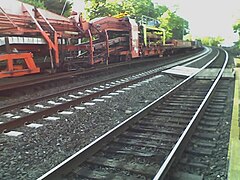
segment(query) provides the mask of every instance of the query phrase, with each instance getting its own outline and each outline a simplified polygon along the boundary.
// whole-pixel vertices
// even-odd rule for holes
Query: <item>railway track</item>
[[[149,66],[159,64],[159,59],[153,58],[152,60],[150,59],[138,61],[133,61],[118,63],[113,64],[106,66],[100,66],[92,69],[88,69],[83,71],[76,71],[66,72],[48,75],[42,75],[42,77],[40,77],[36,78],[35,76],[31,76],[27,78],[27,80],[23,78],[22,76],[23,80],[17,79],[17,81],[9,84],[9,81],[3,81],[1,86],[0,84],[0,92],[2,95],[6,95],[8,96],[14,93],[24,91],[31,88],[35,89],[37,87],[49,87],[56,86],[60,84],[66,84],[70,82],[73,82],[82,77],[86,76],[90,76],[93,74],[99,73],[107,71],[108,72],[114,72],[117,68],[118,72],[121,68],[125,69],[130,66],[132,67],[136,67],[144,65]],[[170,60],[166,62],[162,61],[159,66],[163,66],[174,62],[176,60]],[[205,51],[201,53],[197,53],[194,57],[194,58],[198,58],[205,55],[207,52]],[[192,60],[192,58],[188,58],[188,62]],[[181,58],[179,59],[183,59],[185,58]]]
[[[108,98],[107,94],[110,93],[117,93],[121,92],[120,88],[125,88],[128,86],[138,86],[137,82],[138,83],[147,79],[152,78],[155,76],[159,76],[162,70],[170,68],[170,67],[185,63],[193,59],[198,59],[203,56],[207,56],[211,51],[207,51],[207,53],[199,55],[196,57],[183,60],[183,61],[162,67],[158,67],[144,72],[133,73],[129,76],[124,76],[116,78],[117,77],[106,80],[78,87],[72,88],[59,92],[47,95],[43,97],[38,97],[18,103],[6,106],[0,108],[1,115],[0,120],[3,124],[0,124],[0,132],[6,132],[16,128],[25,124],[29,124],[34,121],[43,117],[47,118],[49,116],[55,113],[67,113],[70,111],[64,111],[71,107],[80,108],[84,108],[78,105],[84,103],[90,103],[88,102],[95,98],[95,101],[99,100],[98,97],[103,96],[103,98]],[[42,101],[45,100],[45,102]]]
[[[194,79],[195,74],[191,76],[149,105],[94,141],[90,144],[70,157],[38,179],[77,179],[81,178],[90,179],[98,179],[105,178],[110,179],[114,178],[121,179],[164,179],[171,165],[177,160],[184,150],[189,140],[193,134],[213,95],[221,78],[229,57],[225,51],[224,63],[222,67],[214,81],[210,80]],[[210,62],[201,69],[201,70],[208,66]],[[223,51],[220,56],[223,57]]]
[[[204,112],[203,118],[199,121],[199,125],[196,130],[188,144],[186,149],[176,165],[170,170],[169,176],[172,177],[169,179],[195,179],[193,180],[212,179],[219,178],[223,179],[227,179],[227,163],[228,143],[230,127],[228,126],[231,118],[226,117],[227,112],[228,114],[227,104],[232,98],[229,92],[233,86],[231,80],[221,80],[216,91],[207,108],[205,114]]]
[[[139,71],[136,71],[126,75],[118,76],[99,81],[87,84],[65,89],[58,92],[51,93],[40,97],[34,97],[30,99],[27,99],[22,102],[14,103],[5,105],[1,107],[0,108],[0,113],[24,106],[31,104],[36,103],[42,100],[47,99],[48,99],[66,94],[69,94],[75,91],[79,91],[84,90],[91,88],[93,88],[96,86],[105,84],[122,79],[127,78],[132,78],[129,76],[136,76],[139,74],[144,73],[144,71],[140,70],[142,71],[137,70]],[[204,57],[210,53],[212,51],[207,51],[207,53],[203,53],[199,55],[195,56],[191,58],[188,58],[179,62],[163,66],[158,66],[154,68],[150,68],[149,71],[153,71],[162,69],[162,70],[170,68],[177,65],[180,65],[193,60],[199,60],[202,56]]]

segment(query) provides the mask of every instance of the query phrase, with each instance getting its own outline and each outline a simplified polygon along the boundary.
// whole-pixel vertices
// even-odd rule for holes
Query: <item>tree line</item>
[[[125,13],[129,16],[139,21],[143,14],[144,15],[156,19],[160,21],[160,27],[166,30],[166,39],[183,39],[183,36],[189,32],[189,26],[187,21],[179,16],[174,12],[170,11],[168,7],[155,4],[150,0],[126,0],[122,1],[112,0],[111,1],[105,0],[88,0],[86,3],[87,5],[86,9],[89,19],[92,19],[96,17],[100,17],[119,14],[121,13]]]
[[[233,29],[235,33],[237,33],[239,37],[238,41],[236,41],[234,46],[238,49],[238,53],[240,56],[240,19],[233,25]]]

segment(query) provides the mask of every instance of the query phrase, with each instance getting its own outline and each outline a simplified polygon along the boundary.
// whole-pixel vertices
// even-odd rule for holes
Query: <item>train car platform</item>
[[[240,59],[235,59],[236,69],[235,67],[236,77],[235,82],[234,101],[232,115],[232,119],[230,135],[229,147],[228,156],[229,163],[228,180],[240,180],[240,105]]]

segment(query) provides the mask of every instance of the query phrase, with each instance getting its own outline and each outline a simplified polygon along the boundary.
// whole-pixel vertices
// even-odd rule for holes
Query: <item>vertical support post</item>
[[[147,46],[147,29],[145,25],[143,25],[143,29],[144,39],[144,45]]]
[[[61,64],[65,63],[64,62],[65,52],[63,48],[64,40],[62,36],[60,40],[61,40],[60,52],[62,53],[60,54]]]
[[[55,54],[55,62],[57,67],[59,67],[59,55],[58,40],[57,33],[58,32],[54,31],[54,46],[55,44],[54,48],[55,52],[54,50]]]
[[[109,46],[108,37],[107,30],[105,30],[106,42],[106,65],[110,64],[109,63]]]
[[[9,42],[9,38],[7,37],[5,37],[5,47],[6,53],[9,53],[7,54],[11,53],[10,45]]]
[[[58,42],[58,38],[56,30],[54,28],[43,14],[40,9],[37,9],[36,7],[35,11],[37,11],[48,25],[53,32],[54,34],[54,39],[52,43],[50,44],[54,50],[55,62],[56,66],[59,67],[59,53]]]
[[[11,56],[9,54],[8,56],[7,65],[8,67],[8,71],[13,71],[13,60]]]
[[[163,34],[163,45],[167,44],[166,43],[166,32],[163,28],[162,30]]]
[[[54,68],[53,58],[52,51],[53,50],[49,49],[50,60],[51,66],[51,70],[53,74]]]
[[[93,53],[94,51],[92,37],[91,32],[88,28],[88,31],[87,31],[89,35],[89,42],[90,48],[89,52],[90,56],[90,64],[93,65],[94,64]]]

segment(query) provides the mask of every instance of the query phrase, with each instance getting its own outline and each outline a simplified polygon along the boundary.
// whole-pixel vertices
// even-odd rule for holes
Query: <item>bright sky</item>
[[[196,0],[152,0],[153,2],[161,5],[165,5],[171,9],[172,11],[176,10],[176,5],[178,6],[177,10],[177,14],[185,19],[189,22],[190,32],[194,37],[198,37],[213,36],[213,37],[220,36],[224,38],[225,40],[224,44],[229,45],[234,41],[236,41],[238,37],[237,35],[233,33],[232,26],[236,21],[238,19],[240,19],[240,0],[200,0],[202,1]],[[70,1],[74,1],[73,10],[78,12],[83,11],[84,7],[84,0],[68,0]]]
[[[177,14],[185,19],[189,22],[190,32],[194,37],[214,36],[212,37],[220,36],[225,39],[224,45],[231,45],[232,42],[237,40],[238,36],[233,33],[232,26],[236,21],[238,19],[240,19],[240,0],[203,0],[199,1],[193,0],[153,0],[153,2],[158,4],[163,5],[163,4],[167,6],[172,10],[176,10],[176,4],[178,7]]]
[[[84,10],[85,4],[84,0],[69,0],[67,1],[73,2],[73,10],[77,12],[83,12]]]

